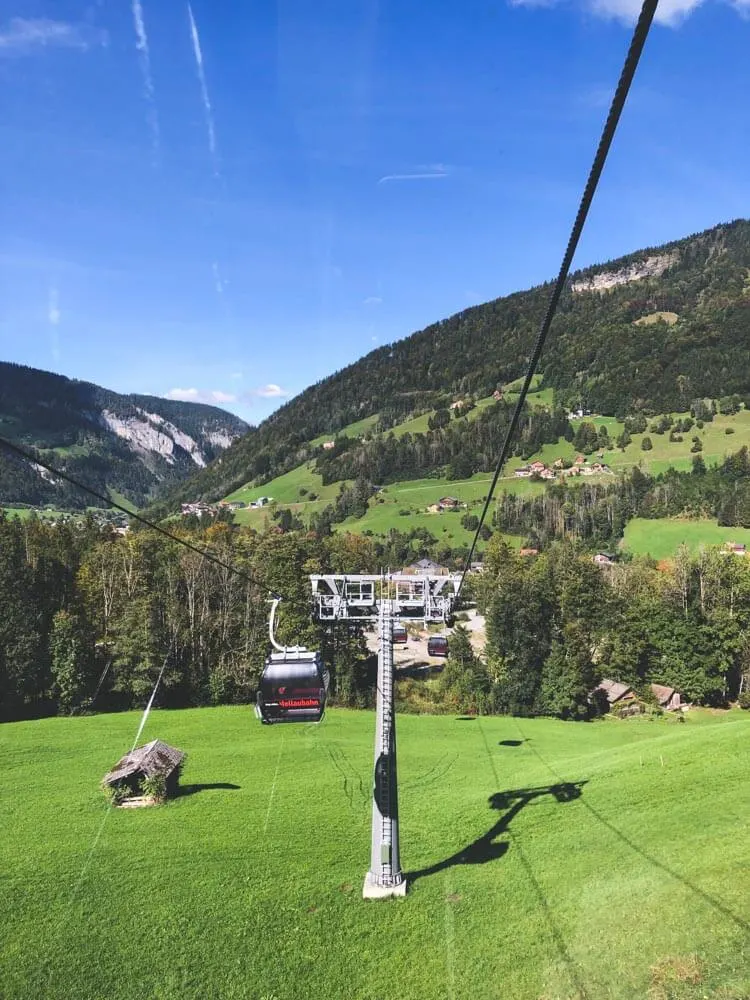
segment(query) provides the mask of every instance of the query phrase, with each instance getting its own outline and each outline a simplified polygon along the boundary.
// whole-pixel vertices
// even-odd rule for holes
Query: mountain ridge
[[[112,489],[138,505],[153,499],[161,485],[184,478],[197,468],[204,468],[248,429],[248,425],[233,414],[205,404],[177,401],[141,394],[120,394],[96,384],[21,365],[0,361],[0,434],[102,493]],[[86,494],[44,472],[41,466],[0,452],[0,503],[49,504],[80,510],[93,502]]]

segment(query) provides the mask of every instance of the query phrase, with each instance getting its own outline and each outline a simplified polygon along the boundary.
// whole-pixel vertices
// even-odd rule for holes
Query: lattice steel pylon
[[[400,862],[398,819],[398,801],[394,683],[393,626],[395,620],[445,621],[452,610],[460,578],[452,575],[418,575],[401,574],[384,576],[364,575],[349,576],[337,575],[311,576],[319,620],[377,621],[379,638],[371,848],[370,866],[364,881],[363,898],[383,898],[406,895],[407,884]]]
[[[398,824],[398,788],[397,784],[393,646],[392,638],[393,616],[389,600],[382,600],[380,606],[374,777],[370,866],[365,878],[363,889],[363,898],[381,898],[406,894],[407,884],[400,863]]]

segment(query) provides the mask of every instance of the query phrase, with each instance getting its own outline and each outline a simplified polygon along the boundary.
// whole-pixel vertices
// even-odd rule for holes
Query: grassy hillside
[[[702,546],[717,546],[729,541],[746,544],[750,549],[750,529],[739,527],[720,526],[713,520],[691,520],[672,518],[653,519],[635,518],[627,524],[622,543],[624,549],[635,554],[648,555],[656,559],[664,559],[672,557],[680,545],[684,544],[692,551],[696,551]]]
[[[645,249],[573,274],[555,319],[554,335],[542,359],[543,374],[530,404],[549,404],[553,395],[563,406],[584,406],[599,413],[622,417],[636,411],[685,410],[696,397],[750,393],[746,345],[748,296],[747,274],[750,263],[750,221],[737,220],[656,248]],[[244,483],[277,476],[314,458],[309,442],[318,443],[347,426],[371,427],[376,416],[388,426],[413,421],[411,432],[423,431],[429,409],[444,408],[469,394],[482,400],[523,374],[550,289],[543,285],[465,310],[372,353],[302,392],[229,450],[226,455],[169,496],[172,506],[193,494],[216,500]]]
[[[183,796],[159,810],[107,811],[97,787],[102,775],[131,743],[138,721],[137,714],[12,724],[1,727],[0,791],[13,819],[0,843],[4,888],[0,993],[5,1000],[92,1000],[247,998],[370,1000],[561,997],[594,1000],[741,998],[750,988],[747,940],[750,903],[744,880],[750,799],[740,775],[747,758],[749,715],[691,713],[685,726],[670,721],[581,724],[502,718],[403,717],[399,719],[402,857],[411,882],[405,901],[366,903],[359,895],[369,856],[369,796],[373,714],[332,711],[321,726],[264,729],[246,707],[153,713],[143,739],[162,738],[188,752]],[[554,787],[568,782],[576,787],[556,796]]]
[[[451,481],[444,479],[431,479],[406,481],[384,487],[370,502],[368,512],[361,518],[349,518],[340,525],[340,530],[360,532],[371,531],[376,535],[385,535],[392,529],[404,531],[414,528],[426,528],[440,541],[455,547],[469,545],[474,534],[461,525],[461,517],[467,513],[479,514],[491,483],[491,477],[479,474],[469,480]],[[543,484],[526,480],[519,480],[511,476],[500,481],[500,489],[508,488],[516,492],[543,492]],[[431,512],[426,509],[445,496],[454,497],[467,506],[454,511]]]
[[[729,454],[746,445],[750,446],[750,410],[744,409],[733,415],[716,414],[712,422],[706,423],[702,429],[695,427],[682,435],[683,442],[670,442],[668,433],[660,435],[647,430],[641,434],[632,434],[632,442],[623,452],[618,449],[606,451],[604,459],[613,469],[628,468],[639,463],[646,472],[658,473],[670,467],[682,470],[691,468],[693,437],[697,435],[702,441],[702,456],[706,464],[718,464]],[[612,418],[591,416],[582,418],[598,427],[606,425],[611,438],[616,438],[622,431],[623,425]],[[640,446],[644,437],[649,437],[652,443],[652,449],[644,452]],[[669,414],[675,419],[687,417],[689,413],[676,411]],[[575,427],[582,423],[582,419],[575,419],[570,421]],[[649,419],[649,425],[658,420],[657,416]],[[726,434],[728,427],[732,432]]]
[[[447,494],[468,505],[468,511],[478,514],[491,482],[490,473],[479,473],[467,480],[450,480],[443,478],[404,480],[385,486],[370,502],[367,514],[360,518],[346,520],[338,529],[384,535],[393,528],[403,531],[423,527],[452,547],[468,544],[473,536],[459,524],[462,513],[429,513],[427,508]],[[744,409],[733,415],[718,414],[701,429],[695,427],[682,435],[684,440],[671,442],[668,434],[656,434],[647,429],[644,433],[632,435],[632,442],[623,450],[615,448],[603,452],[603,461],[615,472],[626,472],[637,464],[644,472],[659,473],[670,467],[688,471],[692,464],[693,435],[699,436],[703,445],[702,456],[706,464],[717,464],[730,454],[750,444],[750,410]],[[282,506],[288,506],[305,522],[335,498],[341,483],[323,486],[321,477],[314,470],[314,463],[307,463],[261,486],[247,485],[229,495],[227,499],[248,502],[264,495],[271,496]],[[512,471],[523,463],[520,458],[511,458],[498,485],[498,494],[503,491],[526,494],[544,491],[544,483],[515,478]],[[531,457],[550,466],[559,458],[573,461],[577,452],[573,444],[561,438],[557,443],[545,445]],[[599,428],[605,425],[613,442],[621,433],[624,425],[613,417],[593,415],[570,420],[575,429],[585,420]],[[393,427],[392,432],[398,435],[425,431],[431,412]],[[237,521],[260,529],[269,516],[268,510],[244,510],[236,513]],[[670,547],[675,532],[666,530],[663,543],[655,541],[661,558],[673,553],[675,545],[662,555],[665,546]],[[688,528],[688,541],[703,538],[700,527],[694,531]],[[650,522],[649,545],[659,535],[655,522]],[[675,421],[689,416],[686,410],[669,414]],[[653,448],[642,451],[641,442],[648,435]],[[493,400],[482,400],[468,418]],[[659,420],[659,415],[649,419],[649,426]],[[637,542],[632,551],[644,551]],[[716,536],[714,543],[730,536]],[[589,482],[607,477],[593,477]]]
[[[369,431],[378,421],[378,414],[376,413],[359,420],[351,423],[340,429],[333,429],[328,432],[324,432],[310,442],[310,447],[320,447],[325,441],[333,439],[337,435],[344,435],[350,437],[358,437],[363,435]]]

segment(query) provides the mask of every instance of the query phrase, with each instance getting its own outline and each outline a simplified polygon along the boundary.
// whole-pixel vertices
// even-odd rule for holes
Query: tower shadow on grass
[[[565,803],[580,798],[585,781],[563,783],[495,793],[488,798],[490,809],[502,811],[502,815],[487,832],[451,856],[422,869],[407,873],[406,878],[411,885],[419,879],[433,875],[451,867],[462,864],[483,864],[499,859],[507,852],[509,845],[507,841],[495,842],[496,838],[507,831],[512,821],[530,802],[547,795],[552,796],[558,803]]]

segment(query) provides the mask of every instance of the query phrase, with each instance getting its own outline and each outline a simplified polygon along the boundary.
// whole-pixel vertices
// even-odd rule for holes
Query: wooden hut
[[[650,687],[660,707],[667,711],[679,711],[683,707],[680,693],[673,688],[660,684],[652,683]]]
[[[151,804],[151,799],[144,800],[140,794],[142,790],[142,783],[144,779],[160,777],[164,780],[166,798],[176,795],[181,766],[185,758],[185,753],[159,740],[155,740],[130,752],[121,758],[112,770],[103,777],[102,785],[117,791],[119,804]]]

